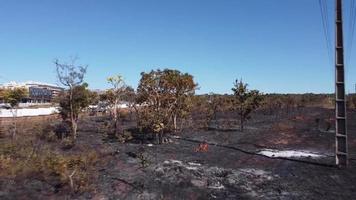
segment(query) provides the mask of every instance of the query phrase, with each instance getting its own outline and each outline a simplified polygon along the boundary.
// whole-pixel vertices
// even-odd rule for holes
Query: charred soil
[[[132,140],[122,143],[114,139],[108,139],[106,130],[108,117],[98,116],[91,116],[83,117],[79,124],[79,136],[74,146],[69,149],[62,149],[60,142],[52,142],[48,144],[50,150],[60,155],[79,155],[91,151],[95,152],[97,159],[90,172],[96,175],[83,179],[89,182],[84,189],[73,191],[58,180],[48,178],[38,178],[44,175],[34,174],[23,176],[9,176],[1,175],[0,180],[0,199],[61,199],[65,198],[76,199],[353,199],[356,195],[356,121],[356,112],[349,112],[349,149],[351,153],[350,164],[347,169],[339,169],[334,166],[334,151],[333,110],[317,108],[306,108],[301,112],[297,112],[284,116],[273,117],[258,111],[247,124],[244,132],[238,132],[238,124],[226,128],[216,125],[227,120],[233,121],[234,116],[228,113],[220,113],[217,119],[209,129],[196,129],[189,127],[168,136],[165,144],[157,145],[151,140],[137,139],[134,132]],[[135,130],[135,121],[129,119],[121,124],[126,131]],[[31,129],[27,129],[20,137],[32,137]],[[2,144],[9,143],[10,139],[5,136],[0,139]],[[311,156],[306,153],[312,153],[318,156]],[[262,153],[264,150],[271,154]]]

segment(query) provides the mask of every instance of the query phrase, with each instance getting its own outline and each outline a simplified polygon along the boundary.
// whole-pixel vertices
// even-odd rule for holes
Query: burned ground
[[[123,143],[107,138],[105,131],[107,123],[107,117],[83,117],[79,125],[79,137],[75,146],[69,150],[62,150],[59,144],[51,143],[53,150],[66,154],[77,154],[89,151],[95,151],[99,156],[99,161],[95,165],[96,176],[89,180],[91,187],[86,190],[78,192],[68,192],[68,188],[55,186],[48,184],[34,175],[30,177],[17,177],[13,181],[0,177],[0,199],[61,199],[65,198],[80,199],[352,199],[356,194],[356,138],[354,134],[356,130],[356,112],[349,112],[349,144],[351,155],[350,166],[346,169],[339,169],[333,166],[334,136],[333,127],[328,128],[328,121],[332,121],[333,110],[317,108],[307,108],[301,113],[294,113],[287,116],[274,117],[257,112],[246,125],[246,130],[242,133],[238,131],[238,126],[233,123],[228,128],[216,125],[228,120],[233,121],[234,116],[227,113],[218,115],[217,119],[208,130],[188,128],[169,137],[168,144],[156,145],[149,141],[134,140]],[[279,150],[292,150],[315,153],[321,157],[310,157],[282,158],[277,155],[269,157],[262,155],[261,151],[266,149]],[[126,121],[122,123],[127,131],[135,127],[135,121]],[[7,138],[3,137],[1,142],[5,142]]]

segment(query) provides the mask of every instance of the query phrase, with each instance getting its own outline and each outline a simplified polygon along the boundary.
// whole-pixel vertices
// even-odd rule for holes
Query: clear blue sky
[[[137,87],[141,72],[159,68],[172,68],[191,73],[200,86],[198,93],[230,93],[234,79],[242,77],[253,88],[266,92],[293,93],[315,92],[320,93],[333,91],[334,70],[328,59],[318,0],[139,0],[60,0],[56,1],[46,0],[0,0],[0,83],[12,80],[21,81],[30,80],[57,83],[53,61],[55,57],[65,61],[72,55],[80,56],[79,64],[89,64],[86,80],[93,89],[107,89],[106,76],[121,73],[128,84]],[[351,65],[347,66],[347,91],[353,91],[352,83],[356,83],[356,56],[351,56]],[[333,25],[333,1],[328,0],[330,25]],[[349,19],[346,13],[346,25]],[[333,26],[331,30],[333,40]]]

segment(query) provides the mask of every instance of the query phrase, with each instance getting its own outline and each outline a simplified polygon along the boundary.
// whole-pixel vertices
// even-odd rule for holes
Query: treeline
[[[204,107],[208,103],[207,108],[211,107],[211,100],[203,101],[195,95],[198,85],[194,80],[192,75],[172,69],[159,69],[141,73],[141,78],[138,86],[136,90],[127,85],[121,75],[116,75],[108,78],[107,81],[112,87],[103,94],[98,94],[91,92],[87,89],[88,85],[84,82],[87,66],[75,65],[75,59],[68,63],[60,63],[57,59],[55,62],[58,80],[67,88],[59,97],[60,113],[63,119],[63,123],[70,127],[70,133],[61,134],[61,138],[70,138],[74,142],[77,137],[77,125],[79,117],[79,113],[86,109],[91,104],[95,103],[100,104],[104,104],[106,109],[108,109],[112,120],[111,126],[109,126],[108,135],[125,139],[123,136],[124,132],[119,122],[122,117],[123,109],[119,106],[120,102],[126,102],[129,106],[130,112],[134,114],[137,122],[137,127],[140,132],[146,134],[153,134],[159,144],[164,143],[164,136],[169,133],[178,131],[182,126],[178,127],[178,122],[181,126],[184,121],[190,121],[194,109],[203,106]],[[236,111],[239,114],[240,128],[243,132],[243,125],[249,118],[251,113],[258,108],[263,100],[263,96],[258,90],[249,90],[246,83],[236,80],[233,86],[232,90],[234,94],[231,103],[231,109]]]
[[[107,111],[112,120],[108,128],[108,135],[121,138],[125,142],[124,131],[120,124],[121,120],[126,117],[127,111],[136,119],[138,132],[154,134],[158,143],[163,143],[165,134],[180,131],[183,127],[210,128],[213,123],[217,123],[217,113],[231,114],[238,123],[240,131],[244,131],[244,125],[251,117],[255,111],[267,115],[275,117],[288,117],[296,113],[302,114],[306,107],[334,108],[334,95],[328,94],[263,94],[256,90],[250,90],[247,84],[240,80],[235,80],[231,90],[233,94],[229,95],[210,94],[200,95],[194,94],[199,87],[192,75],[172,69],[159,69],[141,73],[141,78],[136,89],[127,85],[121,75],[116,75],[106,78],[111,88],[100,94],[88,90],[88,84],[84,81],[87,69],[86,65],[76,65],[74,59],[67,63],[62,63],[55,59],[56,72],[58,80],[67,89],[55,100],[59,105],[63,123],[68,129],[59,136],[63,139],[75,141],[77,137],[78,120],[81,112],[88,110],[89,105],[96,105],[94,111]],[[20,90],[2,90],[0,94],[0,98],[11,105],[12,109],[17,109],[19,101],[27,94]],[[348,95],[348,108],[356,109],[356,95]],[[129,107],[124,109],[120,106],[124,101]]]

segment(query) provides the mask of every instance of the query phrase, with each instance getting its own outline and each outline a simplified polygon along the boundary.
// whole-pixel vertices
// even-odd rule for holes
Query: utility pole
[[[335,110],[336,142],[335,149],[336,161],[336,165],[340,167],[346,167],[348,164],[348,149],[347,136],[346,113],[345,83],[344,60],[343,30],[342,9],[342,0],[336,0],[336,27],[335,62]]]

